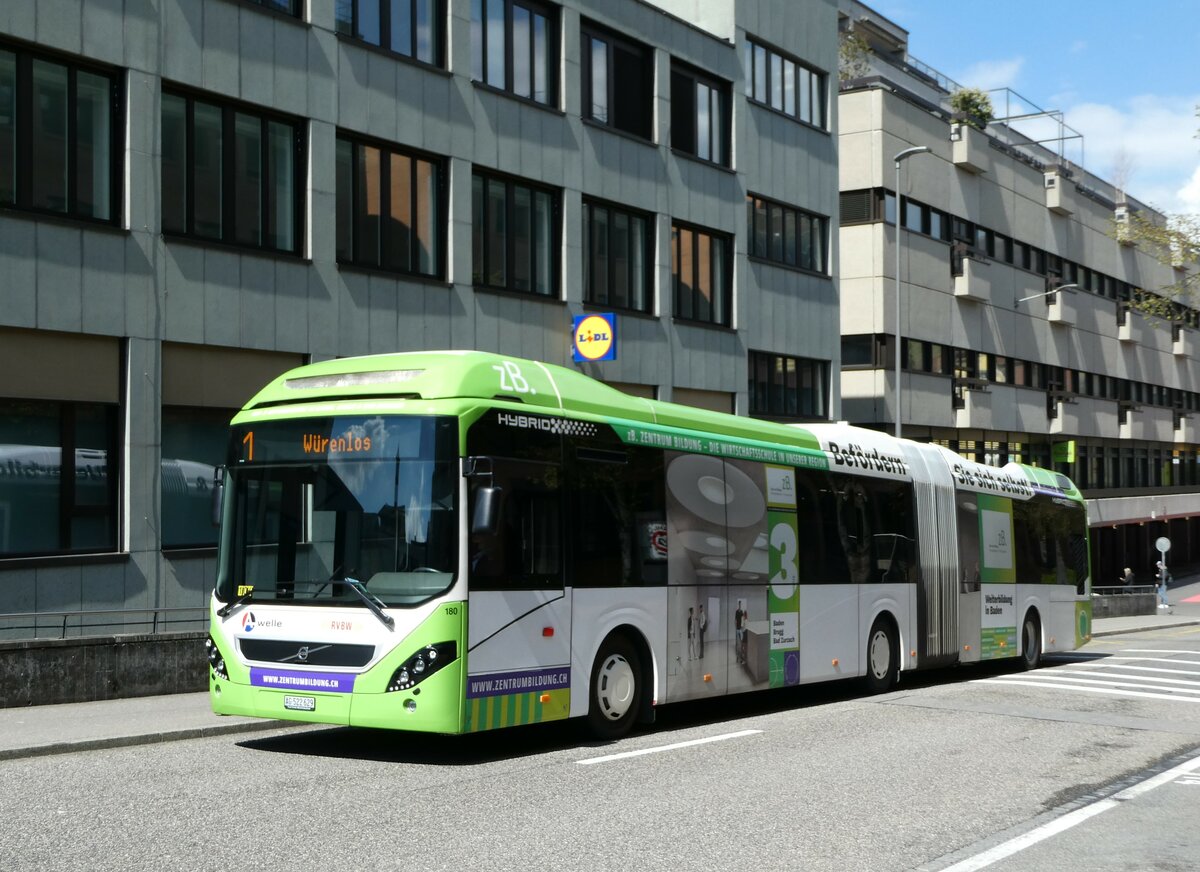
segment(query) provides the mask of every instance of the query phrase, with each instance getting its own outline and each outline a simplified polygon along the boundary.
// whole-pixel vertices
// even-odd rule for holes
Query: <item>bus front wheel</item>
[[[598,653],[591,672],[588,720],[591,731],[598,738],[608,740],[621,737],[629,731],[637,718],[640,704],[642,675],[640,659],[633,645],[621,635],[605,639]]]
[[[886,619],[880,618],[874,623],[868,636],[867,651],[866,687],[869,693],[882,693],[890,690],[897,684],[899,665],[898,646],[894,630]]]

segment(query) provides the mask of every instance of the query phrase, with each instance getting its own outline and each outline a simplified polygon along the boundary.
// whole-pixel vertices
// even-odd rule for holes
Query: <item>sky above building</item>
[[[1025,112],[1011,91],[1043,110],[1061,110],[1064,124],[1083,137],[1062,139],[1063,155],[1106,181],[1121,182],[1132,197],[1168,212],[1200,213],[1200,116],[1200,0],[1009,0],[999,3],[976,0],[866,0],[870,6],[909,32],[909,55],[965,86],[1010,91],[991,94],[997,115]],[[1052,121],[1019,128],[1040,138],[1059,136],[1058,124]]]

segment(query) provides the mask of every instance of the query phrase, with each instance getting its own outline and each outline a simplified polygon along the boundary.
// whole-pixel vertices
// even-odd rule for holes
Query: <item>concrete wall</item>
[[[208,670],[204,647],[205,632],[151,635],[97,636],[82,639],[0,642],[0,707],[53,704],[202,691],[207,688]]]

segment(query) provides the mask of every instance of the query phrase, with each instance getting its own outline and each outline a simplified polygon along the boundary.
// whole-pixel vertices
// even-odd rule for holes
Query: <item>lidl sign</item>
[[[617,348],[615,322],[615,314],[581,314],[574,318],[572,339],[573,349],[573,358],[575,362],[615,360]]]

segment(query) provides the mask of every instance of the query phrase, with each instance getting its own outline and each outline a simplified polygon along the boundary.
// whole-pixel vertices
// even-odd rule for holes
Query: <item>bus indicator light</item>
[[[554,637],[554,627],[544,627],[542,631],[543,637]]]
[[[831,662],[832,667],[837,668],[839,665],[839,659],[837,658],[833,658]]]
[[[549,703],[551,699],[551,695],[548,693],[542,693],[539,698],[539,702],[543,704]]]
[[[710,673],[706,673],[703,677],[704,682],[711,682],[713,679],[713,675]]]

